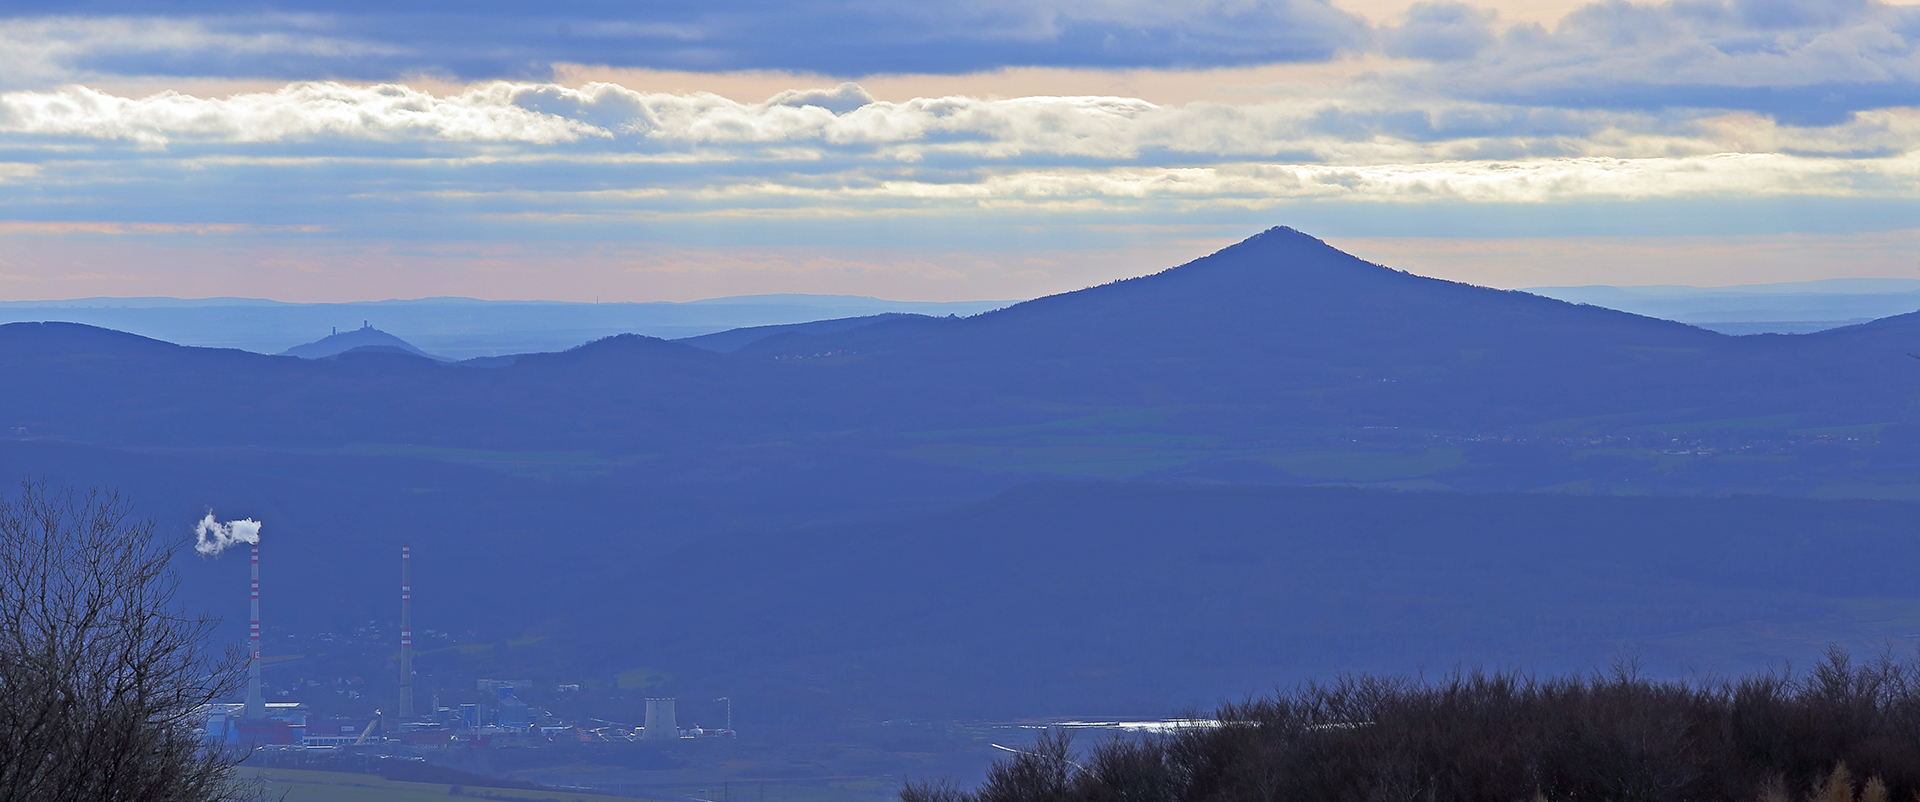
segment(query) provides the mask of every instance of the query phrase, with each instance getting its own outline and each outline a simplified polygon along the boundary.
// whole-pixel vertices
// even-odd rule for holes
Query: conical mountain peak
[[[1264,306],[1281,297],[1316,302],[1385,291],[1409,290],[1417,286],[1454,285],[1448,281],[1419,277],[1360,259],[1319,239],[1283,225],[1269,229],[1206,256],[1153,274],[1049,298],[1044,301],[1102,298],[1113,301],[1128,297],[1151,303],[1174,302],[1236,304],[1259,299]]]
[[[1190,263],[1161,272],[1154,277],[1213,278],[1224,281],[1245,282],[1272,287],[1312,285],[1327,280],[1406,279],[1408,274],[1360,259],[1317,238],[1289,227],[1276,226]]]
[[[1314,245],[1330,248],[1324,241],[1288,226],[1274,226],[1250,237],[1231,247],[1246,246],[1291,246]]]

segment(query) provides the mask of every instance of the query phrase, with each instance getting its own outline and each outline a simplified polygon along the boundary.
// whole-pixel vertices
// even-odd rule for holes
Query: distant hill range
[[[330,304],[293,304],[254,299],[92,298],[57,301],[0,302],[0,323],[49,321],[83,323],[187,345],[283,353],[325,331],[349,331],[366,319],[426,352],[451,359],[561,351],[599,338],[625,333],[689,341],[706,348],[727,350],[777,327],[810,324],[845,327],[840,321],[890,314],[963,317],[1011,305],[1012,301],[910,302],[851,296],[785,294],[728,297],[681,303],[585,303],[437,298]],[[1534,294],[1686,323],[1728,334],[1809,333],[1920,310],[1920,279],[1840,279],[1823,281],[1702,288],[1678,286],[1596,286],[1527,288]]]
[[[1009,301],[929,302],[894,301],[856,296],[783,294],[728,297],[681,303],[593,303],[436,298],[329,304],[296,304],[252,299],[94,298],[59,301],[0,302],[0,322],[73,322],[124,331],[179,344],[278,354],[329,331],[351,330],[365,319],[432,354],[455,359],[565,350],[595,339],[628,332],[674,340],[746,327],[790,324],[891,313],[966,315],[1007,305]]]
[[[1132,698],[1161,713],[1341,668],[1445,670],[1462,661],[1546,668],[1594,666],[1632,648],[1670,668],[1734,669],[1805,656],[1828,640],[1871,643],[1920,618],[1920,603],[1903,582],[1920,483],[1920,313],[1808,334],[1737,336],[1606,308],[1422,277],[1360,260],[1294,229],[1278,228],[1164,272],[964,316],[847,314],[678,341],[625,333],[556,352],[440,363],[400,349],[348,347],[323,360],[185,346],[71,322],[0,325],[0,472],[124,489],[176,539],[207,510],[263,520],[263,573],[273,580],[276,624],[307,631],[391,617],[392,554],[413,544],[417,627],[480,632],[478,643],[422,660],[423,671],[628,688],[620,676],[672,675],[643,695],[719,698],[796,723],[1048,710],[1102,715]],[[242,620],[235,562],[184,562],[187,600]]]
[[[1810,333],[1920,310],[1920,279],[1881,279],[1842,279],[1704,288],[1678,285],[1537,287],[1525,291],[1572,302],[1589,304],[1692,324],[1727,334],[1784,333]]]
[[[741,444],[798,437],[821,444],[849,437],[892,453],[974,468],[1107,476],[1207,470],[1216,461],[1259,464],[1306,479],[1406,479],[1409,468],[1302,471],[1296,456],[1304,448],[1395,436],[1426,452],[1456,438],[1527,428],[1530,437],[1637,437],[1653,431],[1800,430],[1903,425],[1920,376],[1907,352],[1920,349],[1920,315],[1909,314],[1810,335],[1732,337],[1692,326],[1537,296],[1421,277],[1362,261],[1299,232],[1280,227],[1179,268],[966,317],[891,315],[738,331],[684,343],[628,334],[557,352],[442,366],[423,360],[292,361],[244,352],[186,348],[86,326],[53,323],[0,325],[0,368],[47,391],[0,397],[0,426],[74,441],[155,445],[406,443],[454,448],[591,450],[611,454],[648,454],[665,443]],[[408,344],[369,328],[329,336],[304,355],[371,345],[407,350]],[[128,416],[129,388],[197,398],[197,402]],[[199,397],[194,388],[243,382],[259,395]],[[1135,432],[1135,446],[1118,446],[1116,432]],[[342,410],[341,397],[364,402]]]
[[[732,353],[772,337],[784,335],[801,335],[835,333],[863,327],[870,324],[905,318],[926,316],[895,313],[823,320],[788,324],[744,327],[705,335],[683,338],[678,341],[704,349],[724,353]]]

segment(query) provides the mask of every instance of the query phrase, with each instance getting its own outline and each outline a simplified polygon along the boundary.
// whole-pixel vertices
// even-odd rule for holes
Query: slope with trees
[[[1660,681],[1641,676],[1627,663],[1610,674],[1547,678],[1511,673],[1458,672],[1431,682],[1358,675],[1221,707],[1212,718],[1161,737],[1106,739],[1077,754],[1069,732],[1048,732],[1036,744],[998,762],[978,789],[966,790],[940,780],[909,783],[901,802],[1069,802],[1125,799],[1159,802],[1300,799],[1327,802],[1533,800],[1609,800],[1616,802],[1695,800],[1874,802],[1913,798],[1920,788],[1920,662],[1887,658],[1857,666],[1844,651],[1832,650],[1806,673],[1764,672],[1731,679]]]
[[[148,523],[131,521],[126,503],[111,493],[78,494],[29,483],[0,504],[0,705],[0,799],[19,802],[102,801],[208,802],[251,798],[253,789],[234,774],[237,757],[210,746],[201,735],[203,708],[238,688],[242,663],[236,649],[220,657],[205,653],[213,620],[187,615],[176,602],[177,581],[170,567],[171,556]]]

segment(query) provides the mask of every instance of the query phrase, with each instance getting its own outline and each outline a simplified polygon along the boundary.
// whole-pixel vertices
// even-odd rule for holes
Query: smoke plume
[[[260,523],[251,519],[242,519],[223,524],[216,521],[214,514],[210,511],[195,527],[196,538],[195,551],[204,556],[218,556],[224,549],[240,543],[258,544]]]

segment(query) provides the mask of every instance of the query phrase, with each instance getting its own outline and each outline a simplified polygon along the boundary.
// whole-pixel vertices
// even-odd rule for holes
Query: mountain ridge
[[[1801,427],[1901,425],[1920,379],[1908,366],[1913,317],[1815,335],[1738,337],[1598,307],[1423,277],[1360,260],[1294,229],[1276,229],[1156,274],[1047,297],[967,318],[890,316],[837,331],[781,330],[726,354],[639,334],[606,338],[572,349],[466,366],[393,359],[302,360],[177,347],[119,346],[113,336],[0,326],[0,366],[48,390],[0,399],[0,426],[96,443],[313,445],[380,442],[467,449],[587,449],[613,455],[658,454],[660,449],[725,449],[759,443],[844,444],[943,463],[1045,473],[1088,471],[1111,478],[1194,475],[1315,476],[1290,467],[1215,474],[1210,466],[1251,459],[1278,466],[1342,431],[1420,431],[1437,440],[1487,432],[1575,431],[1594,437],[1640,437],[1638,426],[1699,426],[1726,420],[1804,421]],[[129,416],[128,386],[196,401]],[[1013,431],[1021,427],[1055,427],[1046,438],[951,433]],[[209,385],[254,388],[245,399],[204,394]],[[1170,445],[1129,449],[1113,444],[1123,431],[1140,442]],[[1133,423],[1094,423],[1116,414]],[[100,359],[70,358],[90,348]],[[1049,454],[1082,454],[1064,463]]]
[[[54,320],[100,326],[187,345],[236,348],[272,354],[311,340],[315,332],[347,329],[371,317],[421,350],[454,359],[558,351],[613,334],[631,332],[671,339],[702,335],[747,326],[787,324],[881,313],[968,314],[1005,305],[1004,301],[893,301],[866,297],[789,294],[706,299],[690,302],[623,302],[493,301],[448,297],[337,303],[292,303],[255,299],[92,298],[55,301],[0,302],[0,323]]]
[[[1643,638],[1668,655],[1698,654],[1670,641],[1678,614],[1693,639],[1733,638],[1770,657],[1810,632],[1725,634],[1774,613],[1808,628],[1844,618],[1847,634],[1884,635],[1913,609],[1859,606],[1848,593],[1897,591],[1897,559],[1850,569],[1859,554],[1906,555],[1900,522],[1920,500],[1919,314],[1816,335],[1734,337],[1623,312],[1429,278],[1365,262],[1297,231],[1281,229],[1161,272],[969,317],[888,317],[836,331],[779,330],[730,354],[634,333],[477,366],[369,351],[316,360],[190,347],[70,323],[0,325],[0,372],[22,389],[0,395],[0,464],[78,485],[113,484],[155,500],[163,536],[182,541],[206,507],[266,521],[274,557],[326,577],[288,578],[285,598],[340,597],[271,614],[313,629],[390,609],[391,565],[368,557],[415,543],[425,610],[507,644],[536,631],[548,646],[475,650],[475,671],[569,683],[664,665],[687,698],[760,697],[754,709],[835,716],[1002,713],[1058,700],[1179,704],[1174,679],[1200,677],[1204,694],[1241,690],[1250,677],[1294,676],[1348,654],[1364,669],[1460,653],[1547,660]],[[187,566],[209,598],[240,600],[233,564]],[[1039,696],[996,698],[1021,671],[1049,677]],[[1522,610],[1493,633],[1460,625]],[[1640,605],[1646,576],[1658,577],[1658,604]],[[935,698],[901,676],[958,689]],[[1259,650],[1237,649],[1232,633],[1257,633]],[[646,616],[621,603],[645,586]],[[472,594],[476,577],[516,590]],[[538,629],[573,615],[593,625]]]

